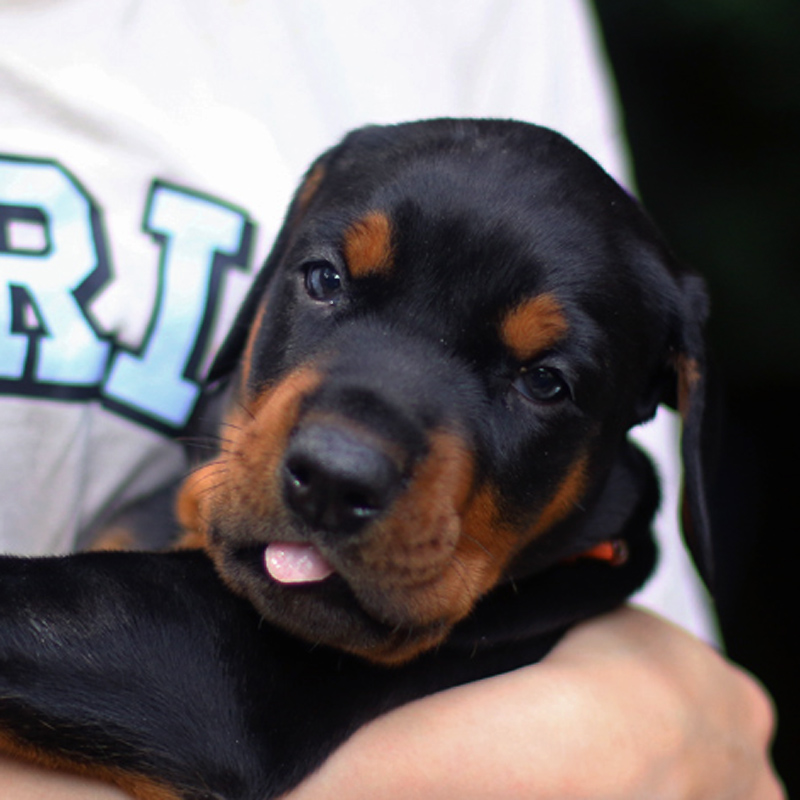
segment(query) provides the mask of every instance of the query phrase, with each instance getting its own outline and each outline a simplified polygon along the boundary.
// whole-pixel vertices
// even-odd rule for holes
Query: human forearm
[[[130,800],[129,796],[104,783],[34,766],[0,754],[0,796],[5,800]]]
[[[778,800],[783,795],[766,756],[774,722],[769,700],[756,683],[700,642],[651,615],[631,608],[577,627],[548,658],[536,666],[443,693],[399,709],[362,729],[315,774],[289,796],[294,800],[325,800],[347,796],[349,800],[405,798],[537,798],[606,798]]]

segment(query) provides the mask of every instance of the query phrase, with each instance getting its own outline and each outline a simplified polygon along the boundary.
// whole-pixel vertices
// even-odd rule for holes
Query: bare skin
[[[582,798],[672,800],[781,800],[786,796],[767,756],[776,718],[769,697],[752,678],[693,637],[648,612],[627,608],[579,626],[539,665],[455,689],[409,704],[364,727],[285,800],[384,800],[422,798],[428,800],[525,798],[538,800]],[[12,800],[122,800],[127,796],[102,784],[41,770],[0,757],[0,796]]]

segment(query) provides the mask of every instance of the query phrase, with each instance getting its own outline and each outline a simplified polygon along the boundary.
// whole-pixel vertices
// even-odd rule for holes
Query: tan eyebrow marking
[[[524,301],[506,314],[500,325],[500,338],[519,362],[529,361],[557,343],[568,332],[569,326],[560,303],[552,294],[546,293]]]
[[[385,213],[373,210],[349,227],[344,236],[344,253],[350,275],[356,278],[391,270],[393,263],[393,251],[391,235],[391,221]]]

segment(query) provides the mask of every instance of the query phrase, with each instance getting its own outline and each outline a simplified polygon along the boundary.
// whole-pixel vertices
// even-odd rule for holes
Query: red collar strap
[[[627,543],[622,539],[616,539],[602,542],[583,552],[567,560],[566,563],[574,563],[579,560],[590,559],[605,562],[612,566],[621,566],[627,562],[629,555],[629,549]]]

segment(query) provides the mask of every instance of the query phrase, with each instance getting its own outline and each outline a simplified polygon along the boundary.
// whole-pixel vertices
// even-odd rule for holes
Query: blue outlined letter
[[[214,295],[224,269],[235,265],[244,268],[248,262],[252,225],[243,212],[206,196],[158,181],[152,185],[143,226],[160,244],[160,294],[145,344],[139,354],[121,351],[116,354],[103,390],[104,398],[114,404],[142,413],[171,428],[180,428],[187,422],[200,391],[197,376],[191,374],[206,340],[218,299]]]
[[[108,279],[109,273],[97,211],[89,196],[75,178],[54,161],[0,157],[0,288],[0,351],[0,382],[13,381],[78,391],[97,386],[103,375],[110,348],[94,328],[81,303],[97,291]]]

